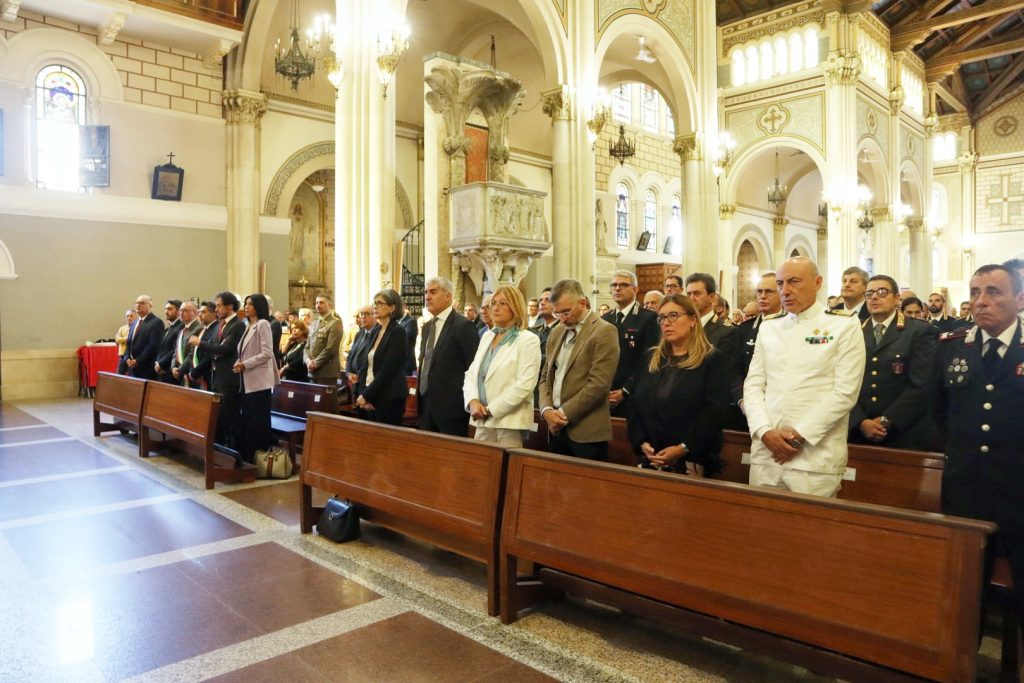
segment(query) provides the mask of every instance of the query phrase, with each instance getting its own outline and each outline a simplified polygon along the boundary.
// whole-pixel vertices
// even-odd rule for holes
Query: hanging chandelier
[[[775,177],[774,181],[767,189],[769,203],[777,209],[782,204],[785,202],[788,196],[788,186],[781,183],[779,167],[779,156],[777,148],[775,151]]]
[[[317,17],[313,30],[306,32],[305,51],[303,49],[301,34],[298,24],[298,0],[293,0],[288,45],[287,49],[282,51],[280,38],[275,42],[275,72],[291,83],[292,90],[297,90],[300,81],[311,78],[316,70],[316,62],[319,55],[321,34],[325,27],[325,19]]]
[[[614,159],[618,160],[621,166],[624,164],[625,160],[635,155],[635,141],[630,141],[625,138],[624,125],[620,125],[619,137],[617,141],[609,146],[609,155]]]

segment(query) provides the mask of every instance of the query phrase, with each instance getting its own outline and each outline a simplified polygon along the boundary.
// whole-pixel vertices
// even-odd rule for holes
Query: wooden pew
[[[635,454],[629,442],[627,431],[627,422],[625,418],[611,417],[613,436],[612,441],[609,442],[609,461],[616,464],[634,467],[638,466],[640,462],[639,458]]]
[[[503,447],[478,441],[368,422],[341,416],[310,412],[301,467],[301,532],[309,534],[323,509],[312,505],[313,487],[354,501],[366,520],[421,539],[488,565],[488,615],[498,615],[498,577],[497,568],[498,534],[506,457]]]
[[[103,432],[120,431],[127,425],[139,430],[140,420],[147,380],[119,375],[107,372],[99,372],[95,390],[93,408],[93,422],[94,436],[100,436]],[[114,421],[110,423],[101,421],[100,416],[102,412],[114,417]]]
[[[334,414],[338,413],[338,392],[336,386],[324,385],[284,380],[273,389],[271,413],[271,429],[276,436],[285,440],[295,468],[293,472],[298,470],[298,454],[306,429],[306,417],[308,412],[317,411]]]
[[[789,660],[825,674],[851,680],[901,680],[972,681],[974,677],[983,551],[994,524],[669,475],[514,449],[509,456],[501,537],[501,621],[509,624],[538,597],[538,587],[572,592],[780,659]],[[517,568],[522,561],[538,566],[537,578],[517,579]],[[658,510],[658,523],[639,522],[635,510]]]
[[[418,422],[418,398],[417,394],[418,384],[418,378],[414,376],[406,376],[407,391],[406,406],[402,422],[404,426],[416,428]]]
[[[181,387],[156,381],[148,383],[143,404],[140,427],[139,452],[140,457],[146,457],[154,450],[149,431],[156,431],[167,436],[166,446],[177,447],[202,458],[204,462],[205,488],[212,489],[217,481],[229,483],[250,483],[255,481],[255,466],[248,463],[236,468],[234,458],[214,450],[214,442],[221,397],[214,393]]]

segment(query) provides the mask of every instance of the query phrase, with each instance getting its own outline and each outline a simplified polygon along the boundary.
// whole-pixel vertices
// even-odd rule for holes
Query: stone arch
[[[738,188],[745,172],[749,166],[757,160],[763,150],[772,148],[791,147],[804,152],[813,162],[819,173],[825,178],[826,161],[820,150],[808,141],[796,137],[785,135],[778,135],[761,139],[748,145],[738,152],[729,172],[721,177],[723,203],[735,203]]]
[[[772,263],[772,251],[768,246],[770,242],[761,227],[753,223],[747,223],[740,228],[734,237],[731,250],[732,255],[731,264],[737,264],[740,247],[745,241],[750,243],[754,249],[763,272],[778,266]]]
[[[17,278],[14,261],[12,256],[6,245],[0,239],[0,280],[12,280]]]
[[[397,227],[406,232],[416,224],[415,217],[408,195],[402,183],[396,176],[395,181],[395,188],[396,206],[399,210],[401,216],[402,224]]]
[[[812,245],[806,236],[801,234],[795,234],[790,237],[786,244],[784,252],[788,259],[791,255],[794,250],[801,256],[816,260],[816,254]]]
[[[616,39],[623,37],[633,40],[636,34],[648,35],[657,48],[659,63],[664,71],[665,80],[641,78],[635,78],[636,74],[630,74],[630,79],[644,81],[656,87],[662,94],[672,111],[677,135],[692,132],[698,119],[697,108],[697,91],[692,66],[673,35],[659,22],[645,14],[629,13],[617,16],[604,30],[595,48],[594,64],[597,71],[592,80],[599,82],[600,68],[609,49]],[[624,73],[616,75],[621,80]]]
[[[873,193],[873,199],[876,206],[886,206],[890,203],[889,198],[889,178],[890,174],[885,154],[875,138],[865,137],[858,143],[857,154],[857,170],[859,179],[863,181]],[[866,156],[866,161],[861,160]]]
[[[309,175],[318,170],[335,167],[335,142],[325,141],[306,146],[289,157],[275,174],[268,188],[263,211],[264,215],[286,218],[289,210],[288,199],[293,196],[298,187]]]
[[[737,277],[734,284],[735,298],[735,306],[740,307],[744,306],[747,301],[756,300],[755,290],[762,271],[761,263],[753,244],[749,239],[744,239],[740,244],[736,256]],[[756,267],[750,272],[743,272],[745,260],[750,260],[751,256],[756,263]]]
[[[0,40],[0,80],[8,80],[30,87],[34,86],[37,72],[46,65],[58,62],[73,68],[85,81],[90,101],[123,102],[123,89],[120,77],[110,58],[93,43],[76,34],[60,29],[28,29],[6,41]]]
[[[901,164],[899,171],[901,180],[900,186],[902,195],[903,183],[903,179],[906,178],[906,186],[908,191],[907,204],[911,207],[912,215],[920,216],[924,216],[927,205],[927,194],[922,181],[923,177],[920,170],[913,161],[907,160]],[[944,186],[939,185],[945,190]]]

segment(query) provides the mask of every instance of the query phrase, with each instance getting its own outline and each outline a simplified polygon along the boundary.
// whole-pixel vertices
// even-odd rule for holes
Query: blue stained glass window
[[[55,64],[46,66],[38,72],[35,85],[36,125],[36,173],[37,185],[43,188],[76,191],[80,189],[79,171],[79,127],[86,124],[87,94],[84,81],[79,74],[64,65]]]

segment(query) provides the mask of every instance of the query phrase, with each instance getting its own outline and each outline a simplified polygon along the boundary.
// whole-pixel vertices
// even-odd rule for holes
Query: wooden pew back
[[[274,388],[272,396],[272,412],[305,420],[308,412],[314,411],[332,413],[338,413],[338,387],[334,386],[284,380]]]
[[[983,549],[992,524],[758,489],[711,481],[685,478],[519,450],[510,452],[502,533],[502,621],[513,621],[523,598],[515,589],[515,562],[522,559],[563,573],[563,578],[581,577],[613,588],[621,595],[635,594],[668,605],[739,625],[741,630],[755,629],[886,667],[941,681],[973,680]],[[656,511],[657,524],[640,521],[637,510]]]
[[[473,440],[377,424],[341,416],[309,413],[301,471],[303,493],[302,530],[307,533],[311,530],[319,511],[311,506],[311,488],[317,488],[349,499],[358,504],[362,515],[368,520],[427,541],[487,564],[492,583],[489,593],[489,612],[496,615],[497,577],[496,567],[497,539],[506,455],[503,447]]]
[[[609,461],[616,464],[634,467],[638,465],[640,461],[633,451],[629,442],[627,428],[627,421],[625,418],[611,417],[613,437],[609,444]]]
[[[119,375],[101,371],[98,375],[93,404],[93,416],[94,436],[99,436],[102,432],[118,430],[117,420],[139,427],[147,381],[142,379]],[[100,412],[113,416],[115,420],[114,424],[101,422],[99,418]]]

